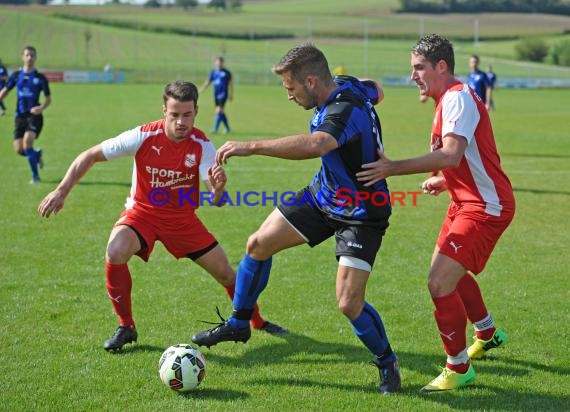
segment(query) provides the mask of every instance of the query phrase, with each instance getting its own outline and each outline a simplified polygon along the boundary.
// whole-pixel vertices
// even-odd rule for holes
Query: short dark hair
[[[332,78],[327,59],[321,50],[320,50],[310,42],[306,42],[289,50],[273,68],[273,73],[280,75],[286,72],[290,72],[293,78],[301,82],[305,80],[307,76],[312,75],[316,76],[325,83],[332,81]]]
[[[37,55],[37,51],[35,47],[33,46],[27,45],[29,46],[25,46],[23,50],[24,51],[28,50],[34,53],[34,55]]]
[[[163,98],[165,105],[169,97],[178,101],[185,102],[192,101],[197,104],[199,95],[197,87],[193,83],[185,81],[179,80],[175,80],[165,86],[163,94]]]
[[[480,61],[480,59],[478,55],[476,54],[472,54],[470,57],[476,60],[477,63],[481,62]]]
[[[428,34],[421,38],[412,49],[412,53],[418,55],[425,57],[434,67],[440,60],[444,60],[448,67],[450,74],[454,74],[454,69],[455,63],[453,46],[447,38],[434,34]]]

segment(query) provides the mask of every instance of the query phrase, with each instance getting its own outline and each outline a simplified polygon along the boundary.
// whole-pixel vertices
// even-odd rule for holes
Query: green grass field
[[[498,325],[508,331],[511,342],[486,360],[474,363],[479,378],[472,388],[424,397],[417,390],[437,374],[444,360],[426,284],[430,255],[449,199],[420,197],[418,206],[396,207],[367,290],[367,298],[383,315],[392,345],[402,361],[403,392],[394,397],[381,397],[377,392],[377,370],[366,363],[371,358],[337,309],[334,295],[335,263],[332,240],[315,248],[299,247],[276,255],[270,282],[259,303],[265,316],[288,327],[292,333],[286,340],[255,332],[248,344],[222,344],[204,351],[208,361],[206,379],[197,391],[181,396],[164,387],[157,376],[159,354],[170,345],[189,341],[191,334],[205,326],[200,320],[215,320],[215,305],[226,315],[232,308],[221,287],[190,261],[176,261],[158,244],[149,264],[132,259],[134,313],[140,341],[119,354],[106,354],[101,345],[118,325],[105,290],[104,253],[108,234],[120,211],[129,188],[132,160],[124,159],[96,165],[70,195],[61,214],[43,221],[35,211],[39,202],[59,182],[72,159],[83,149],[140,123],[161,117],[161,84],[141,85],[52,85],[54,102],[45,115],[45,128],[36,146],[44,148],[46,165],[39,185],[29,186],[28,162],[12,153],[12,117],[0,117],[1,234],[0,345],[2,411],[54,410],[136,410],[147,411],[390,410],[415,411],[469,410],[517,411],[570,410],[568,385],[569,291],[567,273],[570,224],[568,218],[569,180],[568,91],[499,90],[496,95],[497,112],[492,117],[504,168],[513,182],[518,204],[517,217],[500,242],[479,282]],[[227,107],[235,139],[271,137],[306,131],[310,115],[286,100],[285,92],[278,87],[237,87],[236,100]],[[387,154],[393,158],[418,155],[427,150],[433,106],[418,104],[416,90],[388,89],[380,110]],[[230,191],[295,190],[308,182],[318,167],[319,160],[295,162],[261,157],[232,159],[227,167]],[[241,259],[247,237],[264,219],[272,207],[248,207],[200,208],[199,215],[225,248],[233,266]],[[213,109],[209,92],[202,100],[197,125],[207,131],[212,125]],[[390,178],[391,190],[416,190],[423,176]],[[227,136],[216,135],[213,142],[219,147]],[[14,94],[5,101],[12,110]]]
[[[367,0],[358,0],[349,13],[344,2],[334,0],[326,12],[316,13],[313,1],[295,1],[292,7],[285,7],[289,2],[255,2],[239,13],[188,13],[170,9],[158,11],[131,7],[55,7],[0,8],[0,24],[3,28],[1,58],[12,70],[21,64],[21,49],[26,44],[34,44],[39,51],[38,64],[41,69],[84,69],[101,70],[108,62],[114,69],[126,71],[128,82],[166,82],[175,77],[182,77],[202,83],[211,68],[216,55],[225,55],[228,67],[233,71],[237,84],[269,85],[275,82],[269,70],[288,49],[310,37],[325,51],[332,67],[344,64],[352,74],[380,79],[389,76],[404,76],[409,74],[410,57],[409,52],[419,32],[419,15],[389,14],[395,2],[390,0],[374,14],[363,5],[371,2]],[[527,77],[570,78],[570,68],[515,61],[514,47],[518,40],[489,40],[483,35],[492,29],[491,36],[539,36],[552,45],[569,37],[561,33],[570,26],[570,17],[565,16],[485,14],[481,16],[424,16],[424,32],[438,32],[454,40],[457,56],[456,74],[465,75],[470,71],[467,63],[470,53],[480,53],[483,67],[491,63],[499,77]],[[115,28],[53,17],[55,10],[82,15],[102,14],[109,18],[152,22],[169,27],[179,27],[246,32],[264,27],[273,30],[289,30],[297,36],[293,39],[255,41],[155,33]],[[476,45],[468,39],[472,34],[474,17],[480,18],[481,41]],[[365,44],[363,9],[367,10],[370,39]],[[388,36],[401,36],[405,39],[385,39],[372,37],[383,33]],[[357,37],[330,38],[334,34],[351,33]],[[92,35],[87,48],[85,41],[86,30]],[[319,32],[320,28],[329,28],[328,32]],[[341,14],[348,18],[339,21]]]

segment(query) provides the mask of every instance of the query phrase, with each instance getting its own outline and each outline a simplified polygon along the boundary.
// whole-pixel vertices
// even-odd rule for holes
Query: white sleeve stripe
[[[215,161],[216,150],[212,142],[194,138],[194,136],[192,136],[202,147],[202,156],[200,162],[199,169],[199,173],[201,180],[209,180],[208,175],[208,169],[214,165]]]
[[[452,133],[465,137],[468,143],[474,138],[474,134],[480,119],[480,115],[473,97],[469,91],[468,86],[465,84],[463,90],[459,91],[448,92],[444,97],[442,104],[442,136]]]
[[[466,148],[465,157],[472,176],[478,191],[486,205],[486,213],[495,216],[500,216],[501,214],[502,206],[495,186],[493,181],[487,173],[484,167],[477,144],[476,139],[473,139]]]
[[[146,132],[142,132],[140,127],[126,131],[115,137],[106,140],[101,143],[103,154],[107,160],[110,160],[124,156],[135,155],[137,151],[145,140],[150,137],[164,132],[162,129]]]

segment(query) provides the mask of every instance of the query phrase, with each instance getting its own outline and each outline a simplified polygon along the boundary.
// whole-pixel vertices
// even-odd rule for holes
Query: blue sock
[[[224,125],[226,129],[227,130],[229,131],[230,129],[227,118],[225,114],[226,113],[221,113],[221,120]]]
[[[30,167],[32,171],[33,178],[39,178],[38,165],[38,157],[36,151],[32,148],[27,148],[29,149],[25,149],[26,156],[27,156]]]
[[[236,319],[236,312],[243,311],[252,311],[260,294],[264,290],[267,285],[272,263],[272,258],[262,261],[257,260],[252,258],[246,254],[238,266],[236,281],[234,298],[233,299],[234,313],[228,320],[230,326],[237,328],[245,328],[249,327],[250,319]]]
[[[391,348],[385,330],[383,323],[379,314],[371,305],[365,302],[364,308],[358,318],[350,321],[354,328],[354,331],[357,336],[371,352],[379,358],[381,365],[385,365],[395,361],[396,357]]]
[[[222,115],[221,113],[217,113],[215,119],[214,131],[217,131],[219,127],[220,123],[222,120]]]

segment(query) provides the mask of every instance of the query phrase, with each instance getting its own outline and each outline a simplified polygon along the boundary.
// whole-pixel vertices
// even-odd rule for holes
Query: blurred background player
[[[479,57],[476,55],[472,55],[469,60],[469,65],[471,71],[468,76],[468,84],[482,100],[488,111],[490,108],[490,102],[492,98],[492,89],[490,86],[488,78],[485,72],[481,71],[479,68]]]
[[[108,294],[120,324],[113,335],[104,343],[104,349],[110,351],[120,350],[125,344],[136,341],[138,337],[131,306],[131,293],[132,279],[127,263],[134,254],[147,262],[156,241],[160,240],[175,258],[190,258],[205,270],[224,287],[231,299],[234,293],[235,275],[222,248],[196,215],[195,211],[199,205],[199,177],[212,193],[212,202],[218,205],[226,184],[226,176],[220,165],[214,165],[215,148],[202,131],[194,127],[197,111],[198,89],[190,82],[176,81],[166,85],[163,95],[163,119],[142,125],[92,147],[82,153],[74,160],[60,184],[42,200],[38,208],[40,215],[47,218],[61,210],[70,191],[95,163],[114,159],[125,156],[134,156],[135,162],[133,185],[124,210],[111,233],[107,247],[105,268]],[[287,330],[275,324],[264,321],[256,307],[252,323],[253,327],[277,335],[286,334]]]
[[[32,173],[31,184],[40,183],[38,167],[43,168],[42,149],[37,150],[33,149],[34,142],[40,135],[43,125],[43,111],[51,104],[51,95],[47,78],[36,70],[35,65],[37,54],[36,49],[31,46],[26,46],[23,51],[23,67],[11,74],[4,87],[0,92],[0,101],[16,86],[17,96],[15,116],[14,143],[14,148],[17,153],[27,157]],[[44,95],[44,101],[40,104],[39,98],[42,91]]]
[[[223,341],[248,342],[251,333],[249,325],[254,305],[268,283],[272,262],[272,256],[282,250],[303,244],[313,247],[333,236],[336,241],[336,256],[338,263],[336,277],[336,297],[339,310],[347,317],[356,335],[373,355],[372,363],[378,368],[380,377],[379,389],[382,394],[397,392],[401,388],[398,360],[391,347],[380,315],[372,305],[365,300],[365,289],[391,213],[391,205],[373,206],[370,201],[356,201],[357,191],[368,190],[368,195],[379,192],[390,198],[385,180],[380,181],[368,189],[362,189],[354,174],[364,158],[372,161],[377,157],[376,150],[383,145],[379,119],[373,107],[380,100],[380,91],[374,82],[361,82],[354,78],[338,76],[333,80],[326,58],[320,50],[310,43],[305,43],[290,50],[272,70],[280,77],[289,99],[306,109],[316,109],[310,124],[310,134],[302,134],[275,139],[244,142],[228,141],[216,152],[217,163],[223,164],[232,156],[262,155],[295,160],[321,157],[322,166],[310,184],[272,212],[257,231],[248,238],[245,255],[238,267],[233,315],[215,327],[195,334],[192,339],[196,344],[209,347]],[[347,199],[342,200],[336,197],[340,189],[347,191]]]
[[[348,71],[344,65],[345,64],[341,64],[333,69],[333,75],[336,76],[340,76],[347,75],[348,73]]]
[[[214,126],[212,130],[213,133],[217,133],[221,122],[224,124],[226,134],[230,132],[230,129],[227,117],[224,109],[227,100],[233,100],[233,84],[231,72],[224,67],[224,58],[220,56],[215,59],[215,67],[211,72],[208,79],[205,81],[200,90],[202,93],[213,82],[214,98],[216,109],[216,113]]]
[[[0,58],[0,89],[1,91],[4,87],[8,78],[8,72],[6,67],[2,64],[2,60]],[[0,116],[4,116],[6,109],[6,107],[2,99],[0,99]]]
[[[495,110],[494,99],[493,100],[497,77],[495,72],[493,70],[492,65],[488,65],[486,74],[488,79],[489,87],[491,90],[491,96],[489,102],[488,109],[489,111],[493,111]]]
[[[502,169],[488,112],[474,90],[456,79],[454,75],[454,53],[452,44],[445,38],[432,34],[421,38],[411,51],[412,80],[416,82],[421,95],[429,96],[436,104],[434,120],[431,127],[431,152],[419,157],[395,161],[388,160],[381,152],[377,161],[363,166],[364,171],[357,173],[359,180],[367,186],[390,176],[432,172],[432,176],[423,182],[422,187],[425,193],[437,195],[448,189],[451,201],[436,244],[428,277],[428,288],[435,307],[434,316],[447,357],[446,366],[441,374],[421,389],[426,392],[455,389],[471,383],[475,378],[475,372],[469,360],[483,358],[488,350],[499,347],[507,341],[507,335],[502,330],[496,329],[491,315],[488,311],[474,276],[482,272],[498,240],[513,218],[515,210],[515,201],[511,183]],[[476,335],[474,343],[468,348],[465,331],[467,319],[473,324]]]

